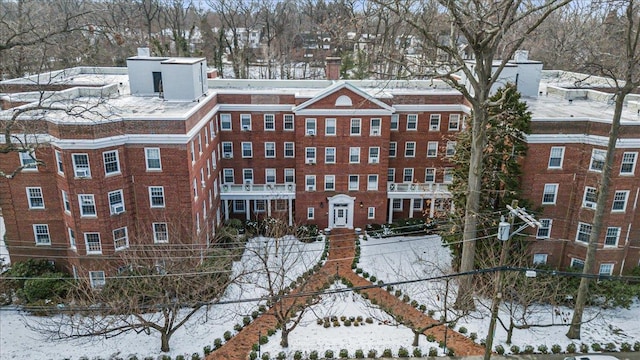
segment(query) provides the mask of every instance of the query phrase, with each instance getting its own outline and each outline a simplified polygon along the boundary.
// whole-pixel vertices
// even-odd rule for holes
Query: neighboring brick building
[[[91,108],[73,115],[51,110],[23,121],[40,124],[40,146],[35,155],[48,165],[25,170],[14,178],[0,180],[0,205],[4,214],[11,257],[13,262],[34,256],[47,257],[72,271],[89,269],[93,284],[99,284],[107,273],[113,273],[118,265],[107,262],[116,251],[142,243],[170,243],[179,237],[206,248],[222,222],[230,218],[251,219],[278,217],[292,223],[313,223],[322,228],[355,227],[413,217],[432,216],[452,210],[447,186],[452,176],[448,157],[454,154],[455,141],[470,111],[461,94],[438,81],[227,80],[206,78],[205,59],[155,58],[140,56],[129,59],[127,68],[74,68],[53,74],[51,83],[61,83],[55,104],[77,110],[91,104]],[[539,230],[534,248],[535,260],[563,267],[584,258],[585,249],[577,230],[585,231],[593,210],[583,205],[583,188],[595,182],[591,161],[593,148],[601,148],[607,132],[608,111],[590,110],[596,100],[554,102],[556,94],[575,97],[576,92],[549,85],[545,95],[527,99],[534,113],[528,158],[523,160],[525,195],[543,208],[542,216],[550,231]],[[618,229],[615,246],[608,235],[606,248],[598,254],[598,263],[615,272],[638,265],[638,230],[640,223],[635,207],[639,183],[635,171],[640,135],[634,118],[623,125],[620,153],[615,155],[618,172],[624,157],[624,171],[615,177],[611,190],[626,194],[623,209],[616,209],[605,222]],[[10,116],[13,108],[38,101],[37,94],[23,92],[30,80],[17,79],[0,83],[7,93],[2,98],[1,120]],[[0,155],[0,166],[7,171],[31,160],[29,156]],[[538,65],[528,61],[521,69],[516,62],[510,69],[524,82],[540,76],[516,73]],[[563,110],[575,112],[575,117],[561,115]]]

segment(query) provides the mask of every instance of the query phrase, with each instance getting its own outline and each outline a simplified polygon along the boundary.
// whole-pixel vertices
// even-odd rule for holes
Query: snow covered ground
[[[362,349],[366,355],[369,349],[377,349],[379,356],[384,348],[391,348],[395,356],[402,345],[412,352],[412,331],[401,326],[395,326],[385,314],[373,309],[357,294],[346,292],[324,296],[321,303],[313,307],[313,311],[306,313],[301,324],[290,334],[288,354],[299,350],[306,354],[315,349],[322,356],[325,350],[333,350],[337,359],[340,349],[347,349],[352,357],[356,349]],[[158,338],[154,335],[130,334],[108,339],[93,339],[89,342],[48,340],[24,324],[34,322],[34,317],[19,312],[14,308],[0,308],[0,359],[79,359],[83,356],[90,358],[127,357],[134,354],[140,358],[160,355]],[[447,272],[450,259],[449,250],[443,247],[438,236],[370,239],[361,243],[360,267],[385,282],[434,277]],[[176,332],[171,341],[172,350],[169,354],[174,358],[180,354],[190,357],[193,352],[203,353],[203,346],[212,345],[214,339],[223,337],[225,331],[233,331],[233,326],[257,307],[256,303],[215,305],[209,313]],[[583,342],[589,345],[594,342],[633,343],[640,340],[640,327],[636,324],[640,316],[640,305],[636,301],[631,309],[588,310],[585,318],[595,318],[582,327]],[[513,341],[522,349],[526,345],[561,345],[564,350],[570,342],[564,335],[568,328],[565,324],[554,327],[532,330],[515,330]],[[425,281],[399,287],[403,292],[431,309],[441,309],[445,297],[436,294],[444,294],[443,281]],[[302,253],[309,257],[302,261],[296,261],[288,278],[295,278],[307,269],[299,264],[314,264],[319,258],[325,242],[303,244]],[[251,298],[265,293],[259,286],[261,279],[252,275],[242,287],[231,288],[225,295],[225,299]],[[317,317],[338,316],[372,318],[374,323],[357,326],[345,326],[325,328],[316,322]],[[486,336],[488,324],[488,311],[479,311],[460,321],[456,327],[464,326],[471,332],[476,332],[479,338]],[[560,323],[570,318],[571,308],[542,309],[539,315]],[[269,352],[273,357],[282,350],[279,345],[279,331],[261,348],[261,352]],[[236,268],[241,270],[257,264],[248,251]],[[272,240],[260,238],[248,243],[253,248],[258,244],[265,244],[274,251]],[[422,337],[419,344],[423,354],[436,345]],[[504,344],[505,332],[498,328],[494,344]],[[449,300],[453,299],[455,287],[452,281]],[[342,284],[336,284],[333,288],[342,288]],[[274,265],[283,260],[280,256]]]

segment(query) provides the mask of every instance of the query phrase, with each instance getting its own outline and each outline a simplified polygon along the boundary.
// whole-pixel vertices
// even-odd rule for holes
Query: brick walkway
[[[355,253],[355,234],[348,230],[333,230],[330,239],[330,244],[328,258],[323,267],[309,279],[303,291],[308,292],[320,290],[325,283],[335,277],[336,273],[347,279],[355,286],[366,286],[372,283],[354,273],[350,267]],[[208,356],[206,360],[247,360],[253,344],[257,342],[260,334],[265,335],[269,329],[274,329],[277,323],[273,313],[272,309],[264,313],[243,329],[219,349]],[[375,298],[379,306],[393,308],[396,315],[401,315],[406,319],[410,318],[415,320],[420,326],[434,323],[435,320],[384,290],[379,288],[373,288],[363,291],[371,299]],[[455,350],[456,356],[484,355],[484,348],[459,333],[449,329],[447,335],[447,345]],[[439,326],[425,331],[425,334],[433,334],[438,342],[444,340],[444,326]],[[306,298],[288,298],[283,300],[287,306],[294,302],[303,304]],[[279,341],[279,339],[270,339],[270,341]],[[296,293],[295,289],[292,294]]]

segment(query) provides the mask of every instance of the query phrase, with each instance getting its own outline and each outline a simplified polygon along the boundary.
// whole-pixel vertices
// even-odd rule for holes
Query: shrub
[[[539,345],[537,348],[538,352],[540,352],[542,354],[547,354],[548,352],[548,348],[547,346],[543,344],[544,345]]]
[[[419,305],[418,309],[423,312],[427,311],[426,310],[426,306],[424,304],[420,304],[422,305]]]
[[[259,339],[259,344],[262,345],[267,344],[269,340],[268,341],[268,336],[264,335],[261,335]]]
[[[222,347],[222,339],[218,338],[217,337],[214,341],[214,349],[220,349],[218,348]]]
[[[317,351],[313,350],[315,351],[311,351],[309,355],[309,359],[312,360],[318,360],[319,356]]]
[[[569,343],[567,346],[566,351],[567,353],[572,354],[576,353],[577,347],[575,343]]]
[[[367,272],[363,272],[362,276],[365,278],[368,278],[369,277],[369,273]]]
[[[348,327],[351,326],[351,320],[349,319],[347,319],[344,321],[344,325]]]
[[[210,345],[208,345],[204,347],[203,350],[205,356],[209,355],[212,351],[212,349]]]
[[[252,360],[256,360],[257,358],[257,352],[253,350],[252,350],[249,355],[249,359]]]
[[[333,327],[340,327],[340,325],[339,320],[338,322],[337,320],[333,322]]]
[[[275,329],[271,328],[267,330],[267,336],[271,336],[275,334],[276,330],[275,332]]]
[[[382,353],[382,357],[392,357],[393,355],[391,349],[385,348],[387,349],[384,349]]]
[[[285,360],[286,358],[286,353],[283,351],[281,351],[281,353],[280,351],[276,357],[277,360]]]
[[[435,310],[428,310],[427,315],[431,317],[433,317],[435,314]]]
[[[332,359],[334,358],[334,354],[333,350],[326,350],[324,354],[324,358],[328,359]]]
[[[455,356],[455,350],[453,348],[449,347],[448,349],[447,347],[447,353],[446,355],[451,357],[454,356]]]
[[[61,273],[46,273],[39,276],[39,278],[25,280],[23,288],[21,292],[18,292],[26,302],[31,303],[41,300],[45,300],[50,299],[56,301],[64,297],[68,290],[70,285],[65,274]]]
[[[398,351],[398,357],[409,357],[409,351],[404,347],[400,347]]]
[[[602,346],[598,343],[593,343],[591,346],[592,350],[596,352],[602,351]]]
[[[371,276],[370,279],[371,282],[374,283],[376,282],[377,278],[375,276]]]
[[[363,271],[361,268],[356,268],[356,274],[361,274]]]
[[[503,346],[501,345],[497,345],[496,347],[495,345],[495,350],[497,354],[502,355],[505,353],[505,350]]]
[[[339,358],[343,359],[347,359],[349,357],[348,352],[348,350],[346,349],[341,349],[339,352]]]
[[[452,322],[447,323],[447,326],[451,329],[455,328],[456,324],[456,322],[454,321]]]
[[[391,285],[387,285],[386,287],[386,291],[390,292],[393,291],[393,286]]]
[[[434,347],[430,347],[428,352],[428,356],[430,357],[434,357],[438,356],[438,352],[437,348]]]
[[[402,291],[400,290],[396,290],[395,293],[394,293],[396,297],[400,297],[402,295]]]
[[[477,339],[477,334],[476,332],[472,332],[469,334],[469,338],[474,341]]]
[[[413,349],[413,357],[421,358],[422,357],[422,353],[421,349],[416,347],[416,348]]]
[[[617,350],[617,346],[614,343],[610,342],[606,344],[605,345],[605,350],[609,352],[615,352]]]
[[[243,326],[240,324],[235,324],[234,329],[235,331],[240,332],[242,330]]]
[[[298,350],[294,352],[293,359],[296,360],[301,360],[303,356],[303,355],[302,351]]]
[[[191,357],[191,360],[200,360],[201,358],[199,353],[193,353]]]
[[[251,321],[251,317],[247,316],[243,317],[243,325],[245,326],[249,325]]]
[[[534,350],[534,347],[531,345],[526,345],[523,352],[526,354],[533,354]]]
[[[627,352],[631,351],[632,347],[630,343],[624,342],[620,344],[620,351],[623,352]]]
[[[466,327],[462,326],[458,329],[458,332],[462,334],[466,334],[468,331]]]
[[[261,359],[264,360],[270,360],[270,353],[268,352],[266,352],[262,354]]]
[[[251,317],[254,319],[258,318],[259,317],[259,313],[258,311],[254,311],[251,313]]]
[[[185,360],[185,359],[184,355],[177,355],[176,358],[176,360]]]
[[[355,352],[355,358],[360,359],[364,358],[364,353],[362,349],[357,349]]]
[[[589,351],[589,346],[587,344],[581,343],[580,348],[580,352],[583,353],[588,353]]]
[[[330,328],[331,324],[331,322],[327,320],[325,321],[324,322],[323,327],[326,328]]]
[[[436,338],[435,339],[435,335],[431,334],[427,334],[426,337],[427,341],[431,342],[435,342]]]
[[[223,337],[225,341],[229,341],[232,337],[232,333],[229,331],[225,331],[223,335]]]
[[[553,344],[551,347],[551,352],[554,354],[559,354],[562,350],[561,346],[557,344]]]
[[[403,302],[407,303],[411,300],[410,299],[408,295],[404,295],[402,299]]]
[[[368,351],[367,358],[373,359],[376,358],[377,354],[377,351],[374,349],[372,349]]]
[[[171,356],[167,355],[164,355],[160,358],[163,360],[171,360]]]
[[[252,345],[252,349],[253,351],[257,351],[259,350],[259,346],[258,343],[253,343]]]
[[[258,311],[260,312],[264,312],[266,311],[266,307],[265,305],[261,305],[258,307]]]
[[[365,320],[366,323],[371,324],[373,323],[373,319],[371,317],[367,317]]]
[[[415,308],[418,308],[418,302],[416,300],[412,300],[410,303],[411,306]]]
[[[512,345],[510,348],[511,353],[515,355],[518,355],[520,353],[520,349],[519,346],[515,345]]]
[[[640,342],[636,341],[633,346],[634,351],[640,351]]]

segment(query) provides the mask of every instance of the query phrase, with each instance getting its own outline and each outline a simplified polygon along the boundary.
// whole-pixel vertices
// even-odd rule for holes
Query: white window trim
[[[349,132],[350,136],[361,136],[362,134],[362,119],[360,118],[351,118],[350,121],[350,125]],[[357,129],[358,131],[357,132],[353,132],[354,124],[357,123],[358,125]]]
[[[252,142],[242,142],[241,145],[241,152],[242,158],[253,158],[253,149]],[[245,145],[247,145],[248,143],[249,147],[250,155],[245,155]]]
[[[436,158],[438,155],[438,147],[439,143],[436,141],[431,141],[427,142],[427,158]],[[433,150],[434,150],[433,154],[430,154],[432,149]]]
[[[305,136],[315,136],[317,133],[317,122],[316,118],[306,118],[305,121]],[[310,123],[311,125],[312,123],[313,127],[311,130],[309,127]]]
[[[441,121],[441,114],[430,114],[429,121],[429,131],[440,131]],[[432,125],[432,120],[435,120],[433,119],[437,119],[437,125]]]
[[[399,114],[393,114],[391,115],[390,126],[390,131],[398,131],[399,129]]]
[[[593,187],[585,186],[583,197],[582,206],[584,208],[592,209],[596,209],[597,205],[597,189]],[[588,196],[590,190],[593,190],[594,193],[596,198],[594,201],[587,201],[587,194]]]
[[[112,215],[117,215],[122,213],[125,212],[124,196],[122,188],[114,191],[108,192],[107,197],[109,205],[110,213]],[[116,194],[114,193],[119,193],[121,201],[118,203],[112,204],[111,201],[111,194]],[[121,207],[121,210],[118,210],[118,207]]]
[[[614,213],[622,213],[626,212],[626,207],[628,204],[629,195],[630,191],[628,190],[618,190],[614,192],[614,196],[612,200],[612,205],[611,212]],[[616,200],[616,197],[619,193],[624,195],[624,197],[622,209],[615,209],[613,208],[617,201],[618,202],[622,200]]]
[[[153,208],[165,208],[166,204],[166,198],[164,192],[164,187],[162,186],[150,186],[148,187],[149,199],[150,207]],[[162,191],[162,205],[155,205],[153,204],[153,200],[152,189],[161,189]]]
[[[33,228],[34,240],[36,246],[50,246],[51,244],[51,237],[48,224],[33,224]],[[47,240],[46,242],[39,242],[38,237],[38,235],[41,235],[46,236]],[[41,227],[45,230],[45,232],[38,234],[38,228]]]
[[[541,204],[546,205],[555,205],[557,200],[559,184],[556,184],[550,183],[548,184],[544,184],[543,188],[543,192],[541,202]],[[547,186],[552,186],[554,189],[553,196],[553,200],[552,202],[546,201],[545,200],[546,191]]]
[[[595,158],[601,156],[602,156],[602,159],[603,167],[605,162],[607,152],[605,151],[607,150],[593,148],[595,149],[592,149],[592,153],[589,166],[589,171],[598,172],[602,172],[602,169],[594,169],[593,167]]]
[[[72,160],[74,171],[74,177],[77,178],[91,178],[91,171],[89,155],[86,153],[73,153],[72,156]],[[76,156],[85,156],[87,160],[87,163],[85,168],[85,164],[77,164],[76,161]],[[79,166],[82,165],[82,167]]]
[[[405,168],[403,169],[402,178],[402,182],[405,183],[412,183],[415,175],[414,168]],[[411,179],[409,180],[405,180],[406,174],[407,174],[407,170],[410,170],[411,174]]]
[[[232,125],[232,119],[231,114],[220,114],[220,130],[223,131],[232,131],[233,126]],[[228,128],[226,128],[222,125],[224,124],[228,124]]]
[[[379,178],[377,174],[370,174],[368,175],[367,176],[367,191],[378,191],[379,189]],[[372,177],[376,177],[375,178],[374,186],[372,186],[370,178]]]
[[[294,131],[295,129],[295,118],[293,114],[284,114],[283,117],[283,131]],[[289,123],[289,118],[290,120],[291,128],[287,128],[287,124]]]
[[[251,131],[252,129],[252,118],[251,114],[240,114],[240,122],[241,130],[244,131]],[[243,120],[247,120],[248,118],[248,125],[244,125],[243,122]]]
[[[55,150],[56,165],[57,169],[57,173],[62,176],[64,176],[63,154],[62,153],[60,150]]]
[[[305,175],[305,191],[316,191],[317,187],[316,176],[314,175]],[[312,180],[313,185],[309,185],[310,180]]]
[[[459,131],[460,127],[460,118],[461,118],[460,114],[449,114],[448,129],[448,131]],[[451,127],[451,124],[454,123],[457,125],[455,127]],[[457,118],[457,120],[453,121],[452,120]]]
[[[168,224],[164,222],[154,222],[153,224],[152,222],[152,227],[154,239],[154,243],[157,244],[162,244],[169,243],[169,233]],[[166,239],[159,239],[158,235],[159,233],[156,228],[157,225],[164,225],[164,229],[166,233]]]
[[[242,169],[243,179],[243,184],[253,184],[255,179],[254,174],[253,168],[244,168]],[[251,175],[249,176],[246,175]]]
[[[380,148],[378,147],[369,147],[368,162],[370,164],[378,164],[380,161]],[[372,154],[372,151],[375,150],[376,154]]]
[[[409,131],[417,131],[418,127],[418,115],[416,114],[407,114],[406,130]],[[409,125],[414,121],[409,121],[410,116],[411,117],[415,117],[415,127],[410,128]]]
[[[276,143],[274,142],[265,142],[264,146],[266,147],[264,149],[265,153],[265,158],[276,158]],[[273,155],[268,155],[268,146],[271,145],[273,150]]]
[[[403,211],[403,206],[404,202],[403,199],[399,198],[393,198],[395,199],[390,199],[392,200],[391,203],[392,210],[395,212],[399,212]],[[399,204],[399,207],[395,207],[396,202],[397,203]]]
[[[534,253],[533,256],[532,263],[535,265],[543,265],[547,263],[548,259],[548,254],[542,253]],[[543,258],[536,261],[536,257]]]
[[[553,146],[555,147],[551,147],[549,155],[548,165],[548,169],[562,169],[564,160],[565,148],[564,146]],[[558,166],[552,166],[551,163],[552,159],[556,159],[557,158],[561,159]],[[560,156],[558,157],[552,157],[554,150],[556,150],[560,151]]]
[[[117,149],[116,150],[106,151],[102,153],[103,163],[103,167],[105,172],[105,176],[111,176],[121,174],[121,168],[119,160],[119,153]],[[117,167],[117,171],[108,172],[107,169],[107,165],[106,156],[109,154],[113,154],[111,153],[115,153],[115,163]]]
[[[607,227],[605,230],[605,234],[603,243],[603,247],[608,248],[616,248],[618,245],[621,233],[621,228],[619,227]],[[607,244],[606,242],[608,235],[609,229],[616,229],[617,231],[615,238],[615,244]]]
[[[381,136],[382,123],[382,119],[380,118],[371,118],[370,121],[370,136]],[[374,120],[376,120],[379,122],[379,126],[373,126]]]
[[[536,231],[536,238],[539,239],[549,239],[550,237],[552,227],[553,219],[540,219],[540,223],[542,224],[542,221],[547,220],[548,220],[548,224],[547,235],[540,235],[539,230],[543,227],[539,227]]]
[[[276,127],[276,120],[275,114],[264,114],[263,117],[264,125],[263,123],[264,129],[264,131],[275,131]],[[269,117],[271,117],[273,125],[273,128],[269,129],[267,127],[268,120],[266,119]]]
[[[614,263],[601,263],[598,270],[598,275],[601,276],[610,276],[614,273],[613,272],[615,265]],[[602,273],[603,267],[610,267],[610,271],[607,273]]]
[[[162,171],[161,153],[160,148],[156,147],[154,147],[144,148],[145,152],[145,159],[146,171]],[[154,151],[157,150],[158,158],[157,157],[158,163],[158,167],[150,167],[149,164],[149,160],[156,160],[155,158],[151,158],[150,155],[150,151]]]
[[[20,163],[23,168],[21,171],[38,171],[38,166],[36,161],[35,152],[31,152],[28,151],[24,152],[19,152]]]
[[[283,148],[284,158],[295,158],[295,142],[284,142]],[[288,155],[287,152],[287,144],[291,144],[292,154]]]
[[[325,136],[336,136],[337,134],[337,119],[335,118],[326,118],[325,121]],[[330,132],[328,131],[329,127],[329,121],[332,121],[333,123],[333,132]]]
[[[407,141],[406,143],[405,141],[404,157],[407,158],[415,158],[416,156],[416,142],[414,141]],[[412,144],[413,146],[413,150],[412,148],[413,154],[409,155],[407,155],[407,153],[409,150],[409,145]]]
[[[315,218],[315,209],[312,207],[308,207],[307,210],[307,219],[310,220],[316,219]]]
[[[235,178],[234,169],[232,168],[225,168],[223,169],[222,178],[223,184],[234,184],[235,182]],[[232,182],[227,182],[227,172],[229,172],[231,176]]]
[[[106,284],[105,272],[103,271],[90,271],[89,274],[91,288],[100,288],[105,286]],[[100,274],[102,275],[97,275]]]
[[[350,147],[349,150],[349,163],[352,164],[359,164],[360,162],[361,155],[361,151],[360,147]],[[353,160],[352,157],[352,155],[356,155],[355,153],[357,150],[357,160]]]
[[[336,184],[335,183],[335,175],[325,175],[324,178],[324,190],[327,191],[335,191]],[[328,187],[327,184],[329,183],[333,185],[332,187]]]
[[[445,156],[448,157],[452,157],[454,156],[456,152],[456,148],[457,142],[455,141],[447,141],[445,152]]]
[[[26,192],[29,208],[30,209],[45,209],[45,206],[44,195],[41,187],[26,187]],[[42,201],[42,205],[40,206],[34,206],[33,207],[31,199],[32,199],[29,189],[38,189],[40,195],[39,197]]]
[[[114,243],[114,250],[117,251],[125,249],[129,247],[128,231],[127,226],[115,229],[112,231],[112,235]],[[116,239],[116,231],[120,231],[118,230],[124,230],[124,236],[121,240],[123,239],[125,241],[125,245],[117,246],[117,241],[120,239]]]
[[[315,164],[317,160],[317,149],[314,147],[306,147],[305,150],[305,163],[308,164]],[[309,152],[312,150],[313,152],[313,156],[309,156]]]
[[[325,150],[325,164],[335,164],[336,162],[336,148],[334,147],[326,147]],[[333,150],[333,160],[327,160],[329,155],[329,150]]]
[[[585,245],[588,244],[589,238],[593,229],[592,224],[582,222],[578,222],[576,233],[575,242],[581,244]],[[580,230],[582,226],[583,225],[588,226],[591,228],[590,229],[587,240],[585,241],[579,240]]]
[[[437,172],[436,168],[425,168],[425,183],[435,183],[436,181],[436,176]],[[432,169],[433,179],[434,180],[428,180],[427,177],[430,169],[431,171]]]
[[[396,158],[397,156],[397,142],[395,141],[393,141],[389,143],[389,158]],[[392,150],[393,148],[393,152],[392,154]]]
[[[233,147],[233,142],[226,141],[221,143],[222,151],[221,151],[223,158],[228,159],[229,159],[233,158],[234,154]],[[226,151],[225,148],[228,144],[229,151]]]
[[[86,254],[89,255],[101,255],[102,253],[102,245],[101,240],[100,233],[94,232],[87,232],[89,233],[84,233]],[[89,246],[88,235],[93,235],[96,234],[98,238],[98,242],[100,249],[98,250],[89,250]]]
[[[367,212],[367,219],[372,220],[370,219],[375,219],[375,207],[368,207]]]
[[[620,173],[621,176],[633,176],[635,173],[636,163],[637,165],[638,153],[636,152],[624,152],[621,160]],[[629,172],[623,172],[622,169],[624,164],[622,161],[624,160],[624,156],[628,154],[633,154],[633,161],[631,164],[631,171]]]
[[[78,194],[78,199],[80,215],[82,217],[93,217],[93,218],[97,217],[97,207],[94,194]],[[94,214],[85,214],[84,210],[83,209],[83,200],[85,198],[86,198],[88,202],[89,198],[94,210]]]
[[[359,175],[355,174],[349,174],[348,177],[348,191],[359,191],[360,187],[359,182]],[[355,186],[352,186],[351,178],[352,176],[356,178]]]

